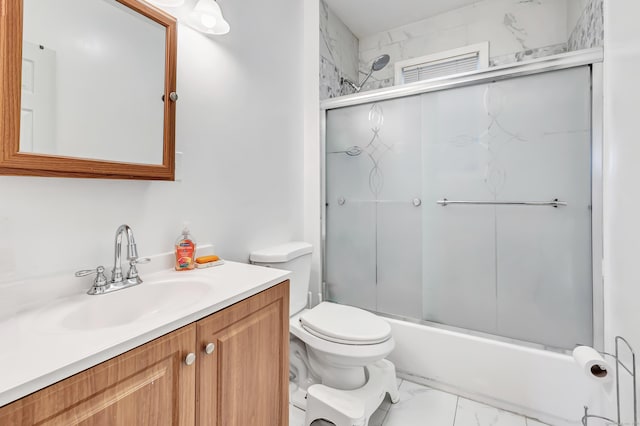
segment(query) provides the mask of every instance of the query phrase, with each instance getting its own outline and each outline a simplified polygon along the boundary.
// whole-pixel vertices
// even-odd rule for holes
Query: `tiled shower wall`
[[[382,70],[375,73],[362,90],[368,90],[391,86],[394,82],[394,62],[485,41],[490,42],[490,67],[587,48],[601,46],[603,37],[602,0],[486,0],[394,29],[357,39],[322,0],[321,5],[321,58],[320,63],[321,99],[351,93],[348,87],[340,87],[340,76],[352,74],[347,78],[357,77],[357,70],[352,70],[353,58],[346,57],[353,54],[354,45],[358,56],[357,64],[362,74],[367,72],[373,59],[385,52],[391,56],[391,63]]]
[[[572,51],[591,48],[599,46],[603,46],[604,33],[603,16],[603,0],[588,0],[579,17],[575,26],[570,34],[568,41],[568,50]]]
[[[341,77],[354,81],[358,81],[358,61],[359,41],[351,31],[329,7],[324,0],[320,0],[320,100],[353,93],[349,85],[341,84]]]
[[[395,62],[481,42],[489,41],[491,62],[496,65],[536,57],[541,54],[549,54],[560,53],[566,50],[567,33],[567,13],[566,0],[537,0],[533,1],[511,0],[486,0],[444,13],[391,30],[361,38],[359,56],[361,70],[367,69],[373,59],[383,53],[388,53],[392,58],[389,66],[374,75],[375,79],[364,89],[372,89],[393,85]]]

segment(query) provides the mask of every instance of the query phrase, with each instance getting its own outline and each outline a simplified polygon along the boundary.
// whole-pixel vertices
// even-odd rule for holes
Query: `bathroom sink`
[[[185,279],[174,279],[145,283],[136,286],[111,293],[100,295],[89,295],[75,296],[43,309],[41,315],[47,318],[48,328],[79,331],[115,327],[142,321],[155,315],[177,311],[196,303],[211,291],[211,286],[204,280],[189,278]]]

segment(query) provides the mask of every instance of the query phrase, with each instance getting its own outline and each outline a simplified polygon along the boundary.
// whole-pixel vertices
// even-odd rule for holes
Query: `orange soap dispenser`
[[[190,234],[187,223],[185,223],[182,233],[176,240],[175,249],[175,255],[176,259],[175,266],[175,270],[178,271],[191,270],[195,268],[195,257],[196,243]]]

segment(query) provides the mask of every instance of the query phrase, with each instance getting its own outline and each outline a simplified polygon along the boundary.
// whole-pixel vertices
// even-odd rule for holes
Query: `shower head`
[[[371,66],[371,70],[374,71],[379,71],[385,67],[389,62],[391,57],[387,54],[383,54],[375,59],[372,64]]]
[[[371,65],[370,71],[365,78],[359,85],[345,78],[341,78],[341,84],[347,83],[349,85],[354,89],[356,93],[360,92],[360,91],[365,83],[370,77],[374,71],[380,71],[388,64],[390,60],[390,56],[388,54],[384,54],[374,59]]]

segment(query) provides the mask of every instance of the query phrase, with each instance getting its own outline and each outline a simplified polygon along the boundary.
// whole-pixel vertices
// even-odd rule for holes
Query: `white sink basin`
[[[186,279],[176,278],[142,284],[111,293],[99,295],[88,295],[76,296],[59,302],[42,310],[40,316],[46,317],[48,328],[79,331],[120,326],[144,320],[158,314],[171,312],[180,310],[196,303],[211,291],[211,286],[204,280],[185,277]]]

